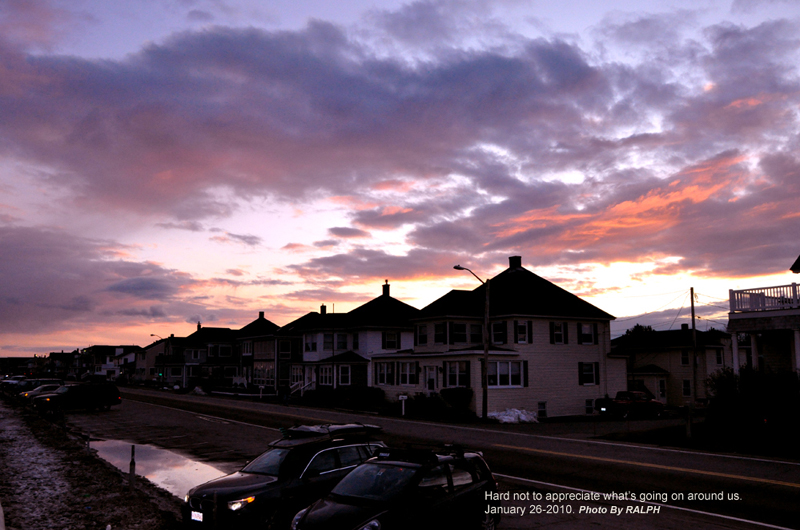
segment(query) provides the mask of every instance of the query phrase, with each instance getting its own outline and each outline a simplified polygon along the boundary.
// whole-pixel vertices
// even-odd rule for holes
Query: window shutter
[[[414,372],[413,376],[414,376],[413,384],[416,385],[419,383],[419,378],[420,368],[419,363],[418,361],[414,363]]]
[[[414,329],[414,346],[418,346],[418,342],[419,326],[415,326]]]
[[[448,328],[447,326],[448,334],[448,344],[452,345],[454,344],[453,323],[454,322],[448,322]]]
[[[555,323],[550,321],[549,326],[550,340],[550,344],[555,344]]]
[[[517,344],[519,343],[518,328],[518,321],[514,319],[513,330],[514,343]]]
[[[378,369],[378,365],[377,363],[373,363],[373,386],[377,386],[379,382]]]
[[[447,361],[444,361],[442,365],[443,375],[442,382],[442,386],[447,388],[448,384],[447,362]]]
[[[581,323],[577,323],[577,343],[579,344],[583,344],[582,339],[582,325]]]
[[[528,388],[529,384],[528,365],[528,361],[524,360],[522,364],[523,386]]]
[[[594,383],[598,385],[600,384],[599,363],[600,362],[594,362]]]
[[[471,387],[470,365],[470,361],[466,361],[466,387]]]
[[[593,323],[593,332],[594,344],[598,344],[598,325],[597,323]]]
[[[386,349],[386,331],[382,332],[382,349]]]
[[[395,383],[394,378],[394,369],[395,363],[393,362],[388,362],[387,365],[387,384],[392,385],[396,384]]]
[[[568,324],[569,323],[565,322],[562,324],[563,342],[564,344],[568,344]]]
[[[508,334],[507,329],[508,321],[502,321],[501,323],[502,337],[501,343],[503,344],[507,344],[508,342]]]
[[[579,385],[583,385],[585,384],[583,372],[583,367],[584,363],[579,361],[578,365],[579,373]]]
[[[527,324],[527,343],[529,344],[533,344],[532,331],[532,321],[528,319]]]

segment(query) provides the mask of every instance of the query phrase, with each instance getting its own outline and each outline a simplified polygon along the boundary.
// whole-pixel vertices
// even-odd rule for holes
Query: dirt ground
[[[7,530],[104,530],[109,529],[176,530],[180,528],[180,500],[141,477],[137,477],[135,490],[131,492],[124,474],[87,450],[85,444],[57,425],[43,420],[33,413],[0,399],[0,500]]]

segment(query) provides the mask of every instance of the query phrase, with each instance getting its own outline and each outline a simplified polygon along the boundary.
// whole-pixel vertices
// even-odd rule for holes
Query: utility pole
[[[690,290],[692,325],[692,396],[687,411],[686,435],[687,439],[692,438],[692,428],[694,407],[697,396],[697,341],[695,317],[694,294],[694,290],[692,286]]]

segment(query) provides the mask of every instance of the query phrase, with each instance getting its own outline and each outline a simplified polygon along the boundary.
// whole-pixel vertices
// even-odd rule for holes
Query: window
[[[229,345],[220,345],[219,348],[219,356],[222,357],[231,357],[232,353],[232,347]]]
[[[468,387],[469,385],[468,369],[469,363],[465,361],[449,361],[444,363],[445,375],[445,382],[447,387]]]
[[[531,325],[530,321],[518,321],[514,320],[514,335],[515,343],[520,344],[529,344],[529,333]]]
[[[444,344],[446,341],[446,327],[444,323],[438,323],[434,325],[434,343],[439,344]]]
[[[681,365],[683,365],[687,366],[690,364],[689,357],[689,350],[684,348],[681,352]]]
[[[303,366],[299,365],[292,365],[291,368],[291,376],[290,374],[292,384],[298,383],[302,383],[304,380],[304,373]]]
[[[304,474],[311,476],[319,475],[336,469],[337,465],[336,456],[336,449],[330,449],[322,452],[315,456],[308,466]]]
[[[347,446],[338,448],[337,451],[339,455],[340,468],[354,467],[358,465],[362,462],[362,457],[358,446]]]
[[[691,397],[692,395],[691,380],[686,379],[682,381],[682,395],[685,397]]]
[[[483,343],[483,326],[480,324],[470,324],[470,337],[469,342],[473,344]]]
[[[318,383],[321,385],[332,386],[333,382],[332,366],[321,366],[319,369],[319,374]]]
[[[585,324],[577,323],[578,333],[578,344],[597,344],[597,324]]]
[[[402,385],[416,385],[418,381],[417,370],[417,362],[398,362],[399,384]]]
[[[351,385],[351,369],[350,365],[340,365],[339,368],[339,385]]]
[[[188,366],[188,376],[191,377],[198,377],[200,372],[199,370],[199,366],[193,365],[195,366]]]
[[[665,398],[666,396],[666,381],[665,379],[662,379],[658,380],[658,390],[659,398]]]
[[[249,341],[248,341],[241,343],[241,352],[242,356],[248,356],[252,355],[253,351],[253,343]]]
[[[149,370],[149,374],[150,376],[154,376],[155,374],[155,367],[150,367]]]
[[[467,327],[465,323],[452,323],[452,330],[451,343],[467,343]]]
[[[599,384],[599,363],[594,362],[592,363],[579,363],[579,385],[584,385],[586,386]]]
[[[178,377],[182,376],[182,367],[171,367],[170,370],[170,376],[173,377]]]
[[[333,343],[334,337],[332,333],[327,333],[323,334],[323,351],[329,351],[333,350]]]
[[[353,344],[352,349],[357,351],[359,348],[359,334],[357,333],[353,333]]]
[[[278,344],[279,352],[279,358],[284,359],[291,359],[291,341],[287,340],[280,340]]]
[[[139,360],[144,361],[146,360],[146,353],[140,353],[139,356]]]
[[[336,349],[339,350],[346,350],[347,348],[347,335],[345,334],[337,334],[336,341]]]
[[[492,340],[494,344],[505,344],[507,341],[507,323],[504,321],[500,322],[496,322],[492,324]]]
[[[547,402],[545,401],[540,401],[539,403],[538,401],[537,412],[537,417],[540,418],[547,418],[547,406],[546,408]]]
[[[721,349],[717,349],[716,352],[716,364],[718,365],[722,365],[723,363],[723,352]]]
[[[522,378],[522,361],[490,361],[488,365],[488,383],[490,387],[521,387],[523,383]]]
[[[393,370],[394,363],[386,362],[375,362],[375,383],[378,385],[394,385]]]
[[[427,325],[418,325],[417,328],[417,343],[420,345],[427,345]]]
[[[199,360],[200,358],[200,351],[196,349],[192,350],[187,350],[191,352],[191,359],[194,360]]]
[[[568,324],[565,322],[550,322],[550,344],[568,344]]]
[[[593,414],[594,410],[593,401],[592,399],[586,399],[585,402],[585,414],[589,415]]]
[[[382,348],[385,350],[395,350],[399,349],[399,338],[397,332],[383,332],[382,338],[383,338]]]
[[[305,337],[305,352],[317,352],[317,347],[316,336],[310,335]]]

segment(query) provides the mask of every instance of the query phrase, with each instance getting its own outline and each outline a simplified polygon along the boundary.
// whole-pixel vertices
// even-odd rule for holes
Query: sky
[[[325,303],[330,311],[345,312],[379,295],[387,279],[393,296],[420,309],[452,289],[473,289],[478,280],[452,268],[458,263],[486,279],[506,269],[509,256],[520,255],[524,266],[615,316],[612,335],[640,323],[667,330],[689,321],[689,288],[694,286],[699,329],[726,327],[728,290],[796,283],[788,269],[800,253],[800,76],[800,3],[790,0],[595,1],[589,0],[320,1],[192,0],[0,0],[0,356],[26,356],[102,344],[148,344],[157,336],[187,336],[197,325],[240,328],[263,312],[281,326]]]

